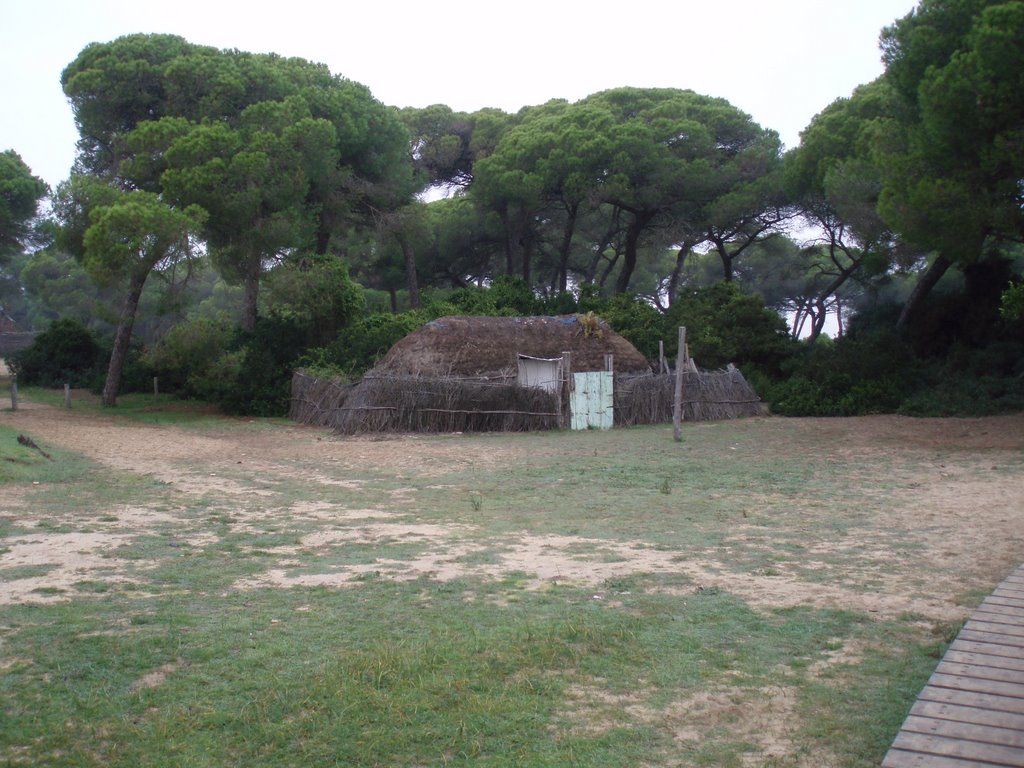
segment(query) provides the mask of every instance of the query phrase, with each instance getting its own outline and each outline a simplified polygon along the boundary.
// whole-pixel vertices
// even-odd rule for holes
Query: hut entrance
[[[592,429],[611,429],[614,423],[613,392],[613,373],[606,371],[573,373],[573,386],[570,396],[571,428],[575,430]]]
[[[520,354],[518,358],[518,373],[517,382],[519,386],[528,387],[535,387],[557,395],[560,392],[563,378],[562,371],[562,358],[551,359],[534,357]]]

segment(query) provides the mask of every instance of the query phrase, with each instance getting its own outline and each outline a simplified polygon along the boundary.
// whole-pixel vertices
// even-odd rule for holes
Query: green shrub
[[[496,310],[501,314],[512,313],[517,316],[528,316],[544,312],[543,302],[539,301],[526,281],[517,277],[502,276],[493,280],[489,290],[490,297]]]
[[[659,341],[665,340],[668,333],[665,316],[649,303],[631,296],[621,294],[599,304],[599,308],[593,311],[609,323],[612,329],[630,342],[651,362],[655,364],[659,357]],[[671,334],[673,339],[677,339],[677,332],[673,329]]]
[[[775,413],[793,416],[846,416],[895,411],[906,396],[913,391],[920,377],[914,368],[913,357],[898,335],[889,331],[863,332],[827,343],[815,343],[781,365],[784,376],[763,393]]]
[[[362,314],[365,303],[362,287],[351,279],[347,266],[338,257],[328,256],[304,255],[294,257],[284,264],[272,270],[265,278],[261,294],[263,301],[270,309],[269,315],[293,318],[296,325],[303,327],[307,339],[306,346],[320,346],[330,343],[342,328]]]
[[[45,387],[60,387],[67,383],[74,387],[88,387],[103,370],[104,356],[100,345],[89,330],[79,321],[69,318],[62,318],[53,322],[48,329],[37,336],[33,345],[10,356],[9,361],[12,370],[23,384],[33,384]]]
[[[223,376],[225,369],[220,359],[225,355],[234,333],[232,326],[226,317],[216,319],[201,317],[180,323],[172,328],[158,344],[144,355],[144,359],[159,379],[162,390],[175,392],[184,397],[193,397],[206,400],[219,400],[224,387]]]
[[[322,351],[316,353],[316,359],[322,365],[342,370],[353,376],[359,376],[368,369],[399,340],[432,319],[432,315],[423,309],[397,314],[379,313],[368,316],[343,329],[336,340]]]
[[[1024,320],[1024,282],[1018,282],[1009,286],[1004,292],[1001,297],[1000,312],[1002,317],[1008,321],[1017,321]]]
[[[666,315],[666,354],[676,355],[677,337],[675,329],[681,325],[687,328],[687,342],[692,356],[702,368],[722,368],[731,362],[745,369],[755,367],[774,376],[779,374],[783,365],[796,351],[795,344],[790,337],[785,321],[775,312],[765,307],[758,296],[741,292],[734,284],[723,282],[679,297]]]
[[[929,385],[918,390],[905,399],[896,411],[902,415],[938,417],[949,416],[981,416],[1007,412],[1024,411],[1024,378],[1017,376],[987,376],[968,375],[944,368],[933,372],[934,379]]]
[[[256,326],[252,332],[237,331],[232,346],[232,354],[219,359],[218,364],[224,368],[223,374],[238,367],[233,384],[217,402],[226,413],[268,416],[281,416],[287,414],[290,398],[290,385],[293,372],[308,343],[307,329],[304,323],[296,318],[272,315],[257,319]]]

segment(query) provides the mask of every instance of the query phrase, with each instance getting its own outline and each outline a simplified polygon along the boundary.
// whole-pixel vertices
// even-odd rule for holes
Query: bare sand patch
[[[104,533],[34,533],[5,539],[7,551],[0,554],[0,579],[4,569],[22,568],[36,566],[52,566],[44,575],[5,580],[0,595],[0,605],[29,602],[50,602],[67,599],[67,593],[75,591],[75,583],[87,580],[132,581],[121,572],[127,565],[127,561],[109,556],[109,552],[132,539],[132,535]]]
[[[182,665],[180,661],[169,662],[133,681],[129,688],[132,693],[135,693],[145,689],[151,689],[156,688],[163,684],[169,676],[181,668]]]
[[[571,735],[599,736],[611,729],[639,725],[655,726],[659,731],[671,734],[679,749],[695,748],[722,729],[727,729],[733,743],[749,745],[740,757],[743,766],[754,767],[773,764],[773,760],[783,759],[797,768],[825,768],[836,763],[833,757],[818,750],[799,747],[797,727],[801,720],[797,712],[798,698],[796,689],[784,686],[752,687],[747,688],[722,686],[671,702],[667,707],[654,707],[649,703],[652,692],[639,681],[637,689],[630,692],[612,692],[600,687],[600,680],[587,685],[568,686],[561,718],[568,723],[561,732]]]

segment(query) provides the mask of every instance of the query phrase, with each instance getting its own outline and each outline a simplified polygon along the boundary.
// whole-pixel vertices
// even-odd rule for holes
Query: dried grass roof
[[[39,332],[2,332],[0,335],[0,357],[5,357],[28,347],[32,345]]]
[[[519,355],[543,358],[558,358],[564,350],[571,353],[570,367],[575,371],[604,370],[604,355],[613,354],[615,373],[650,372],[650,366],[642,354],[625,339],[616,333],[602,320],[597,320],[595,327],[585,327],[575,315],[550,317],[508,317],[450,316],[433,320],[396,343],[374,368],[373,373],[434,376],[485,376],[516,370]]]

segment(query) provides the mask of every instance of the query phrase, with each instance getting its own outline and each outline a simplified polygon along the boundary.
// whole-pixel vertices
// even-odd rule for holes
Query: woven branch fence
[[[354,386],[308,376],[299,370],[293,377],[290,418],[296,421],[330,427],[342,434],[354,434],[380,432],[462,432],[542,430],[556,428],[559,422],[558,396],[539,389],[492,381],[452,377],[440,378],[417,376],[368,376]]]
[[[522,387],[512,383],[475,378],[407,376],[368,376],[355,385],[328,378],[318,378],[297,370],[293,377],[290,419],[302,423],[328,427],[340,433],[528,431],[558,428],[566,405],[555,395],[536,388]],[[688,421],[718,420],[763,414],[763,404],[738,370],[732,367],[724,371],[684,371],[683,417]],[[638,376],[616,375],[614,393],[614,414],[616,426],[667,423],[673,420],[674,374]]]
[[[730,366],[727,370],[713,371],[685,370],[682,401],[684,421],[700,421],[723,420],[764,414],[764,406],[756,393],[737,368]],[[669,423],[673,420],[675,375],[671,373],[638,377],[617,376],[614,385],[614,413],[616,426]]]

